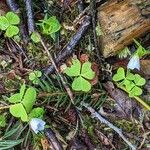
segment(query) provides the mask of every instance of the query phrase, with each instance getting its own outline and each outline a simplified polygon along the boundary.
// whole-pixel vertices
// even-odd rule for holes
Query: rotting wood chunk
[[[103,34],[100,39],[100,43],[103,55],[107,58],[107,57],[115,55],[118,51],[123,49],[126,46],[133,42],[133,39],[141,36],[141,35],[150,31],[150,1],[148,0],[112,0],[102,5],[98,10],[98,20],[100,24]]]

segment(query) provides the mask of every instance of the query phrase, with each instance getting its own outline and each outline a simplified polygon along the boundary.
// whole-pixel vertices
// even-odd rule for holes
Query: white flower
[[[133,70],[133,69],[137,69],[140,70],[140,59],[138,55],[134,55],[130,60],[128,63],[127,68]]]
[[[40,131],[44,130],[44,127],[46,123],[41,119],[37,118],[32,118],[30,122],[30,126],[31,128],[36,134]]]

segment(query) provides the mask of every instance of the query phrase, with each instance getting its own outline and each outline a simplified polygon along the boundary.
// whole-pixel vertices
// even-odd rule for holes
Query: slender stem
[[[45,44],[43,40],[42,39],[41,37],[41,43],[48,56],[49,57],[51,62],[55,69],[57,73],[60,78],[63,85],[66,90],[67,93],[72,103],[73,104],[74,104],[73,97],[73,93],[72,92],[66,83],[64,78],[59,71],[53,58]]]
[[[147,109],[150,110],[150,106],[141,99],[141,98],[134,96],[135,99],[140,103]]]
[[[35,31],[35,23],[33,17],[32,5],[32,1],[30,0],[24,0],[25,5],[27,14],[27,18],[29,19],[27,19],[28,27],[29,34],[30,34]]]
[[[132,97],[134,98],[141,104],[148,110],[150,110],[150,106],[146,103],[140,98],[136,96]],[[119,85],[119,84],[116,83],[117,87],[121,88],[123,90],[128,93],[128,92],[124,87]]]
[[[123,135],[122,130],[115,126],[110,122],[103,117],[91,107],[87,106],[89,105],[83,102],[82,105],[83,106],[90,112],[93,117],[98,119],[100,122],[105,124],[115,131],[116,132],[117,132],[120,137],[124,140],[124,143],[125,141],[132,150],[136,150],[136,147],[126,139],[127,138]]]

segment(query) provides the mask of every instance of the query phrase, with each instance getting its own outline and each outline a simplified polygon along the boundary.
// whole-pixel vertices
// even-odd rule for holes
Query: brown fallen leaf
[[[139,119],[140,114],[141,110],[140,106],[136,103],[136,101],[131,98],[129,98],[129,96],[123,91],[115,87],[113,83],[109,81],[104,84],[103,83],[104,87],[110,96],[111,98],[115,100],[116,104],[114,108],[114,112],[117,117],[127,119],[132,119],[133,117],[137,119]]]
[[[43,150],[50,150],[50,147],[47,139],[46,138],[42,138],[41,141],[41,143]]]
[[[71,140],[67,148],[67,150],[88,150],[88,149],[83,141],[82,140],[81,141],[79,137],[75,137],[75,138]]]

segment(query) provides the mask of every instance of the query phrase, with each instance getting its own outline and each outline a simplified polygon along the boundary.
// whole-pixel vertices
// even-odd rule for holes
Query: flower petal
[[[127,68],[133,70],[133,69],[137,69],[140,70],[140,61],[139,56],[135,55],[130,59],[130,60],[127,66]]]
[[[31,128],[36,134],[40,131],[44,130],[44,127],[46,123],[41,119],[37,118],[32,118],[30,122],[30,126]]]

